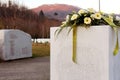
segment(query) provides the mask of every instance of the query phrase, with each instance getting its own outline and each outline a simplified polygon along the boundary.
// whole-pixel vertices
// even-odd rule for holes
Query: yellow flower
[[[95,10],[92,8],[88,8],[88,11],[91,13],[95,13]]]
[[[74,20],[78,18],[78,14],[73,14],[71,18],[71,20]]]
[[[69,15],[66,16],[66,21],[70,20],[69,19]]]
[[[98,12],[102,15],[104,15],[104,12],[100,11]]]
[[[87,24],[91,24],[91,18],[89,17],[85,17],[84,19],[84,23]]]
[[[62,24],[66,24],[68,22],[64,21],[63,20]]]
[[[101,19],[102,15],[99,13],[95,13],[95,17],[94,15],[95,19]]]
[[[84,14],[86,11],[82,9],[78,11],[78,14]]]
[[[95,18],[95,15],[93,14],[92,13],[90,17],[93,19]]]

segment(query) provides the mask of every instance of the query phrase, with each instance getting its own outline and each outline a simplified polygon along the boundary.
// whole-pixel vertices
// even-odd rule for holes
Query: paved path
[[[32,58],[17,60],[4,62],[0,63],[0,80],[50,80],[50,61],[49,59],[51,58],[47,57],[38,57],[36,58]]]

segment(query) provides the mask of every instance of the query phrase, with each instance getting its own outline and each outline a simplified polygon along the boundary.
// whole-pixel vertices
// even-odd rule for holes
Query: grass
[[[33,58],[36,57],[50,56],[50,43],[48,42],[44,42],[46,43],[34,43],[32,44],[32,48]]]

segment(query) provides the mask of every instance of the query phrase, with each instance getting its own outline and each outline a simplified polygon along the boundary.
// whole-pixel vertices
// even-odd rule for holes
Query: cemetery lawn
[[[39,57],[50,56],[50,43],[49,42],[47,43],[33,43],[32,46],[32,53],[33,57],[32,55],[33,59],[35,57]]]

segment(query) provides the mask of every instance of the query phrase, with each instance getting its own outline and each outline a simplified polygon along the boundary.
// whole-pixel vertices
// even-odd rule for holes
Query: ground
[[[0,80],[50,80],[50,57],[34,57],[36,58],[31,58],[16,60],[4,62],[0,62]]]

